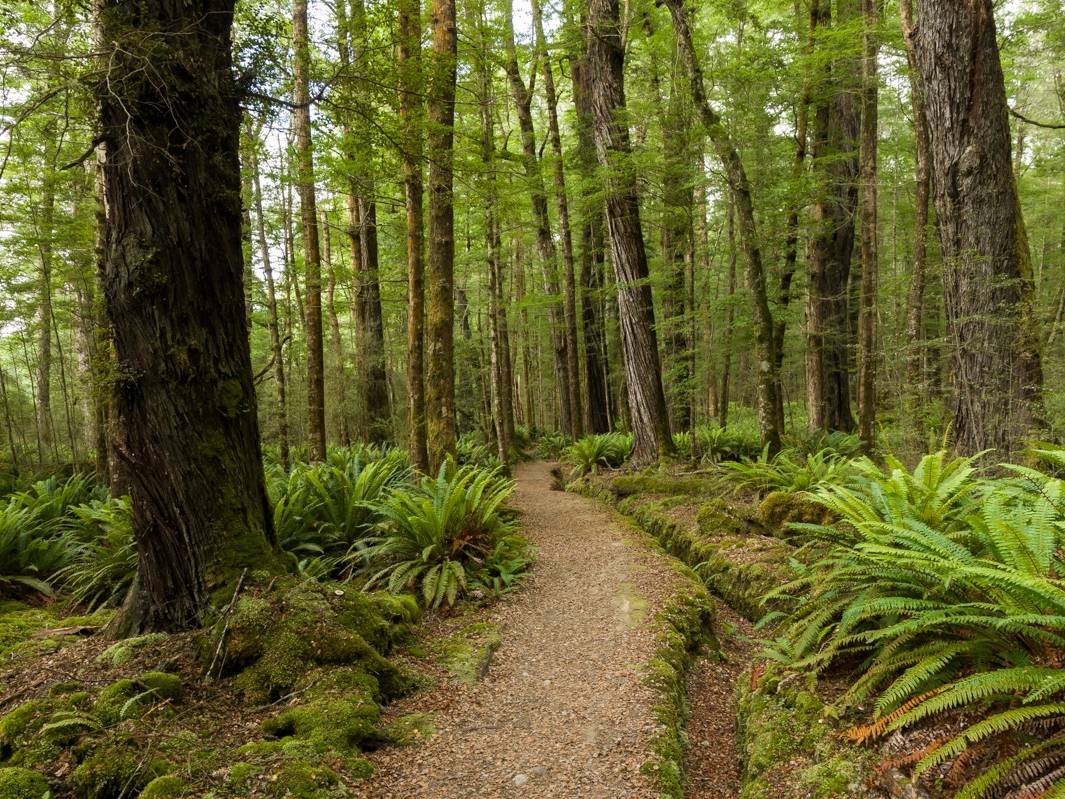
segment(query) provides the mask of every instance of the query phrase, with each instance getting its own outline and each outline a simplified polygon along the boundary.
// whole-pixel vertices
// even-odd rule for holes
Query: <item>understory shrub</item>
[[[997,478],[980,477],[973,458],[951,458],[943,451],[925,456],[912,472],[891,457],[882,468],[865,459],[856,462],[844,485],[825,481],[813,490],[814,497],[842,520],[835,525],[793,524],[792,528],[823,553],[807,568],[796,562],[797,578],[768,599],[792,601],[792,611],[768,617],[783,624],[771,653],[797,671],[817,673],[834,666],[852,675],[853,682],[836,703],[844,712],[872,699],[874,719],[849,731],[853,740],[862,741],[950,716],[954,721],[910,757],[915,776],[959,786],[956,798],[1065,795],[1065,671],[1061,669],[1065,647],[1065,535],[1065,482],[1029,467],[1002,466],[1010,474]],[[973,779],[967,770],[982,763]]]
[[[384,584],[392,592],[418,590],[427,606],[437,607],[444,603],[451,604],[468,592],[474,572],[482,572],[485,563],[501,542],[509,542],[516,526],[503,512],[503,505],[513,490],[513,483],[504,477],[500,469],[486,470],[448,463],[442,465],[436,478],[425,478],[414,487],[393,490],[379,508],[384,518],[377,534],[349,552],[345,559],[352,565],[364,564],[369,573],[366,588]]]
[[[570,467],[570,478],[573,479],[591,473],[597,473],[600,467],[616,468],[622,465],[632,455],[633,439],[631,435],[618,432],[587,435],[567,447],[561,454],[561,460]]]

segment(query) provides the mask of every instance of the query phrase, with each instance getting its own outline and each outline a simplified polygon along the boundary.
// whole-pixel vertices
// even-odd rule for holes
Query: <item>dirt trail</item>
[[[572,494],[549,490],[549,465],[540,463],[518,466],[513,504],[522,511],[524,531],[538,549],[538,560],[524,589],[492,608],[487,619],[499,626],[503,642],[484,681],[468,688],[445,682],[400,704],[392,713],[433,709],[436,734],[418,746],[384,749],[372,755],[376,775],[356,788],[357,795],[370,799],[467,799],[487,797],[550,797],[554,799],[652,799],[656,794],[639,769],[648,756],[656,726],[651,710],[655,695],[644,685],[640,665],[651,659],[656,642],[651,620],[672,593],[677,579],[668,558],[632,541],[636,534],[595,502]]]

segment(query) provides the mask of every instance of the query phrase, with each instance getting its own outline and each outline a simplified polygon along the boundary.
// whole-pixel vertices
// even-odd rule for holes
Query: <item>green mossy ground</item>
[[[473,685],[485,677],[495,652],[500,647],[502,642],[498,628],[492,624],[484,622],[471,624],[435,643],[432,648],[432,654],[452,677],[468,685]]]
[[[112,611],[102,610],[90,615],[65,616],[59,606],[33,607],[18,601],[0,600],[0,664],[9,659],[27,656],[42,655],[57,651],[68,644],[78,640],[77,635],[67,635],[58,632],[52,635],[42,635],[42,631],[56,631],[73,628],[102,628],[110,618]]]
[[[845,744],[818,694],[814,678],[795,675],[782,677],[771,670],[762,676],[753,690],[750,673],[744,675],[739,682],[737,743],[742,765],[742,799],[856,799],[867,796],[864,779],[868,772],[870,755],[867,751]]]
[[[201,635],[147,636],[116,643],[81,664],[84,682],[67,682],[32,696],[0,717],[0,799],[28,796],[42,784],[55,795],[89,799],[196,796],[331,799],[349,795],[350,780],[366,777],[373,770],[361,753],[384,743],[409,743],[431,727],[425,719],[412,717],[385,725],[380,704],[409,690],[413,680],[387,657],[396,643],[407,639],[419,608],[409,597],[360,593],[348,586],[287,578],[258,585],[252,580],[230,613]],[[54,615],[34,616],[33,625],[52,624]],[[175,663],[174,671],[144,665]],[[4,608],[9,613],[38,613],[24,608]],[[212,661],[216,666],[208,679],[204,674]]]

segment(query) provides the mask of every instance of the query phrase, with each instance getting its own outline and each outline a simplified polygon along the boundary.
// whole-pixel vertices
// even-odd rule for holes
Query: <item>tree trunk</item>
[[[549,299],[550,330],[555,357],[555,374],[559,400],[561,427],[566,434],[575,437],[580,426],[577,417],[579,411],[571,381],[577,375],[571,375],[566,318],[559,285],[557,251],[551,229],[546,192],[538,157],[531,108],[532,96],[520,74],[514,37],[512,4],[508,1],[504,13],[506,29],[506,53],[505,68],[517,111],[523,154],[522,160],[536,227],[537,250],[543,272],[544,289]]]
[[[428,114],[429,122],[428,149],[430,156],[429,181],[429,250],[426,299],[427,310],[426,387],[427,446],[430,468],[434,473],[455,448],[456,436],[454,337],[454,256],[453,153],[457,56],[457,37],[455,0],[432,0],[433,54],[429,91]]]
[[[421,0],[398,0],[399,34],[400,115],[403,139],[402,168],[406,212],[407,296],[408,311],[407,324],[408,445],[413,465],[424,472],[429,468],[426,438],[426,421],[424,365],[425,312],[423,250],[423,218],[422,138],[423,112],[421,70]]]
[[[286,395],[286,379],[281,335],[280,330],[275,286],[269,245],[266,236],[258,155],[258,142],[253,140],[250,152],[250,167],[253,183],[253,203],[255,212],[257,241],[266,281],[268,326],[270,335],[277,404],[279,446],[281,462],[287,472],[291,464]]]
[[[694,102],[704,126],[725,169],[739,224],[740,235],[746,260],[746,277],[754,318],[755,356],[757,360],[756,379],[759,426],[763,442],[774,452],[779,448],[782,431],[779,426],[778,401],[777,397],[780,385],[775,350],[775,325],[769,305],[760,243],[754,211],[754,206],[746,170],[730,134],[719,116],[707,100],[702,73],[694,48],[689,15],[683,0],[665,0],[672,17],[678,48],[688,70]]]
[[[610,431],[609,399],[610,391],[608,369],[605,321],[602,305],[606,254],[603,225],[603,205],[597,182],[589,74],[584,53],[577,53],[570,59],[576,118],[577,146],[575,154],[581,181],[581,281],[582,317],[585,352],[585,409],[584,428],[591,433],[601,434]]]
[[[648,279],[648,265],[640,221],[639,201],[627,120],[618,117],[627,113],[623,81],[624,51],[620,35],[619,0],[591,0],[588,14],[587,57],[597,156],[606,174],[605,184],[608,227],[616,279],[631,423],[635,441],[632,459],[637,463],[647,463],[674,451],[662,382],[652,294]]]
[[[127,603],[112,629],[119,634],[194,628],[203,622],[213,591],[228,595],[243,568],[280,569],[264,482],[243,291],[238,143],[241,115],[231,59],[232,0],[194,0],[181,4],[149,0],[134,5],[118,0],[102,0],[102,40],[114,48],[108,58],[108,78],[98,94],[102,135],[110,155],[105,162],[108,237],[103,282],[117,358],[116,410],[120,421],[118,450],[128,465],[139,566]],[[154,80],[144,80],[144,63],[152,63]]]
[[[878,125],[878,73],[877,64],[879,41],[877,30],[879,14],[878,4],[882,0],[862,0],[864,23],[863,79],[861,121],[861,156],[860,177],[861,199],[861,259],[862,265],[860,302],[858,386],[859,400],[859,434],[867,450],[874,448],[876,408],[876,298],[878,265],[877,230],[877,147]]]
[[[365,415],[363,436],[374,444],[389,441],[392,435],[379,274],[377,218],[375,196],[376,188],[372,168],[373,152],[367,136],[362,135],[360,152],[356,152],[355,136],[366,132],[353,129],[347,124],[348,114],[343,114],[344,155],[346,163],[349,225],[353,224],[352,204],[357,203],[358,241],[361,250],[358,271],[353,275],[358,309],[356,316],[362,373],[360,384],[362,390],[361,407]],[[337,0],[335,5],[338,25],[338,53],[342,67],[349,65],[353,54],[355,63],[364,65],[368,60],[367,53],[352,45],[352,31],[362,43],[368,38],[363,0],[352,0],[351,25],[347,25],[346,0]],[[366,102],[354,88],[351,93],[360,102]],[[364,67],[353,77],[361,78]]]
[[[922,0],[912,40],[927,109],[934,195],[944,264],[944,295],[955,397],[953,432],[960,452],[970,453],[993,448],[998,458],[1008,458],[1018,449],[1032,423],[1040,417],[1042,380],[1037,322],[1033,307],[1030,257],[1011,162],[1008,112],[991,0]]]
[[[721,386],[718,401],[718,422],[721,427],[727,426],[730,401],[731,365],[734,336],[735,295],[737,284],[737,251],[735,237],[735,209],[731,194],[727,202],[726,219],[729,264],[728,271],[728,287],[726,321],[723,350]]]
[[[688,323],[685,291],[688,253],[690,248],[694,197],[692,189],[694,159],[688,132],[692,126],[690,109],[681,89],[681,67],[674,58],[669,99],[663,115],[663,140],[664,162],[662,196],[664,216],[662,223],[662,252],[666,273],[665,289],[662,302],[669,407],[672,430],[678,432],[689,429],[691,413]]]
[[[915,446],[923,446],[924,412],[924,315],[928,227],[931,180],[929,165],[929,135],[923,87],[914,49],[912,10],[909,0],[900,2],[903,35],[910,73],[911,102],[914,119],[916,146],[915,200],[912,261],[906,313],[905,338],[904,415]]]
[[[552,63],[543,26],[541,0],[533,0],[532,7],[537,46],[543,73],[549,125],[549,138],[553,154],[553,173],[556,197],[559,211],[559,226],[562,245],[565,337],[567,364],[569,380],[567,400],[570,407],[571,435],[578,438],[583,432],[582,396],[580,377],[577,313],[577,295],[574,254],[562,148],[557,109],[557,98]]]
[[[55,167],[50,156],[42,183],[42,198],[36,225],[36,234],[40,263],[40,270],[38,282],[38,298],[37,409],[41,440],[44,447],[51,447],[54,443],[54,427],[51,410],[52,326],[53,328],[52,280],[55,196]],[[46,139],[55,139],[54,123],[50,122],[46,126]],[[49,154],[57,148],[56,141],[48,141],[46,147]]]
[[[850,55],[831,58],[823,54],[824,67],[813,91],[814,107],[812,154],[816,187],[809,261],[809,290],[807,308],[807,351],[806,364],[809,420],[812,429],[853,431],[854,427],[850,396],[849,346],[851,339],[848,286],[854,246],[858,188],[858,162],[859,110],[855,100],[857,67]],[[811,1],[811,32],[814,39],[831,36],[832,12],[830,0]],[[840,0],[837,27],[853,18],[855,0]],[[821,50],[836,46],[836,39],[828,39],[832,44],[820,44]]]
[[[326,455],[325,399],[324,392],[324,349],[321,298],[321,270],[315,189],[309,87],[310,56],[307,25],[307,0],[293,0],[292,27],[294,58],[294,102],[293,121],[296,136],[297,186],[300,202],[304,257],[306,274],[305,325],[308,353],[308,430],[309,458],[312,462],[323,461]]]

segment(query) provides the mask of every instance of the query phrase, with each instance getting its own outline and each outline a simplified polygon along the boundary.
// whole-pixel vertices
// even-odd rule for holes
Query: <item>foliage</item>
[[[797,671],[819,671],[835,664],[856,668],[854,683],[838,702],[852,708],[874,695],[875,721],[851,731],[853,739],[864,740],[948,713],[960,714],[966,725],[922,751],[914,771],[918,776],[972,748],[973,756],[995,762],[957,795],[967,797],[997,796],[1002,786],[1032,784],[1050,775],[1045,787],[1063,783],[1049,763],[1065,756],[1064,738],[1055,735],[1035,747],[1017,749],[1020,744],[1045,738],[1042,731],[1065,722],[1065,682],[1057,655],[1065,644],[1065,564],[1062,560],[1065,483],[1029,468],[1009,467],[1016,476],[988,479],[978,477],[972,458],[950,458],[943,451],[925,456],[912,473],[890,457],[882,470],[867,460],[858,461],[854,478],[847,486],[824,484],[815,491],[818,500],[844,520],[835,526],[796,524],[792,528],[829,548],[785,588],[770,598],[798,600],[783,622],[775,653]]]
[[[585,436],[569,446],[563,451],[561,456],[564,463],[571,467],[571,479],[592,473],[597,473],[600,467],[616,468],[622,465],[631,455],[633,444],[631,435],[615,432]]]
[[[276,476],[270,482],[274,504],[273,521],[280,545],[299,559],[301,572],[318,576],[333,570],[336,564],[327,558],[338,558],[367,537],[382,518],[380,504],[390,489],[411,480],[411,472],[406,454],[398,449],[358,448],[332,451],[327,463],[315,465],[298,464],[283,481]]]
[[[57,574],[57,581],[64,585],[75,604],[85,604],[91,609],[101,606],[119,603],[131,584],[137,567],[137,553],[132,531],[132,514],[129,496],[71,508],[79,524],[79,536],[82,540],[73,561]]]
[[[364,546],[352,547],[346,558],[351,565],[365,563],[370,574],[365,586],[385,585],[393,593],[417,588],[427,606],[451,605],[470,589],[470,572],[481,568],[490,554],[513,531],[513,523],[502,514],[502,506],[513,490],[513,483],[503,477],[500,469],[484,470],[469,466],[457,466],[450,462],[442,465],[435,479],[425,477],[416,487],[392,490],[381,506],[383,520],[379,533],[366,541]]]
[[[561,433],[548,432],[539,436],[536,443],[536,450],[539,457],[546,460],[555,460],[561,457],[566,448],[570,446],[571,440]]]
[[[747,488],[763,493],[775,491],[791,493],[810,490],[821,484],[831,484],[846,480],[851,468],[850,462],[834,452],[827,450],[803,456],[793,450],[783,450],[772,457],[765,450],[757,459],[723,463],[722,467],[731,481],[739,488]]]
[[[761,438],[756,426],[742,424],[723,427],[712,425],[701,425],[695,429],[695,450],[691,452],[690,457],[697,457],[705,463],[717,463],[728,460],[736,460],[757,455],[761,448]]]

